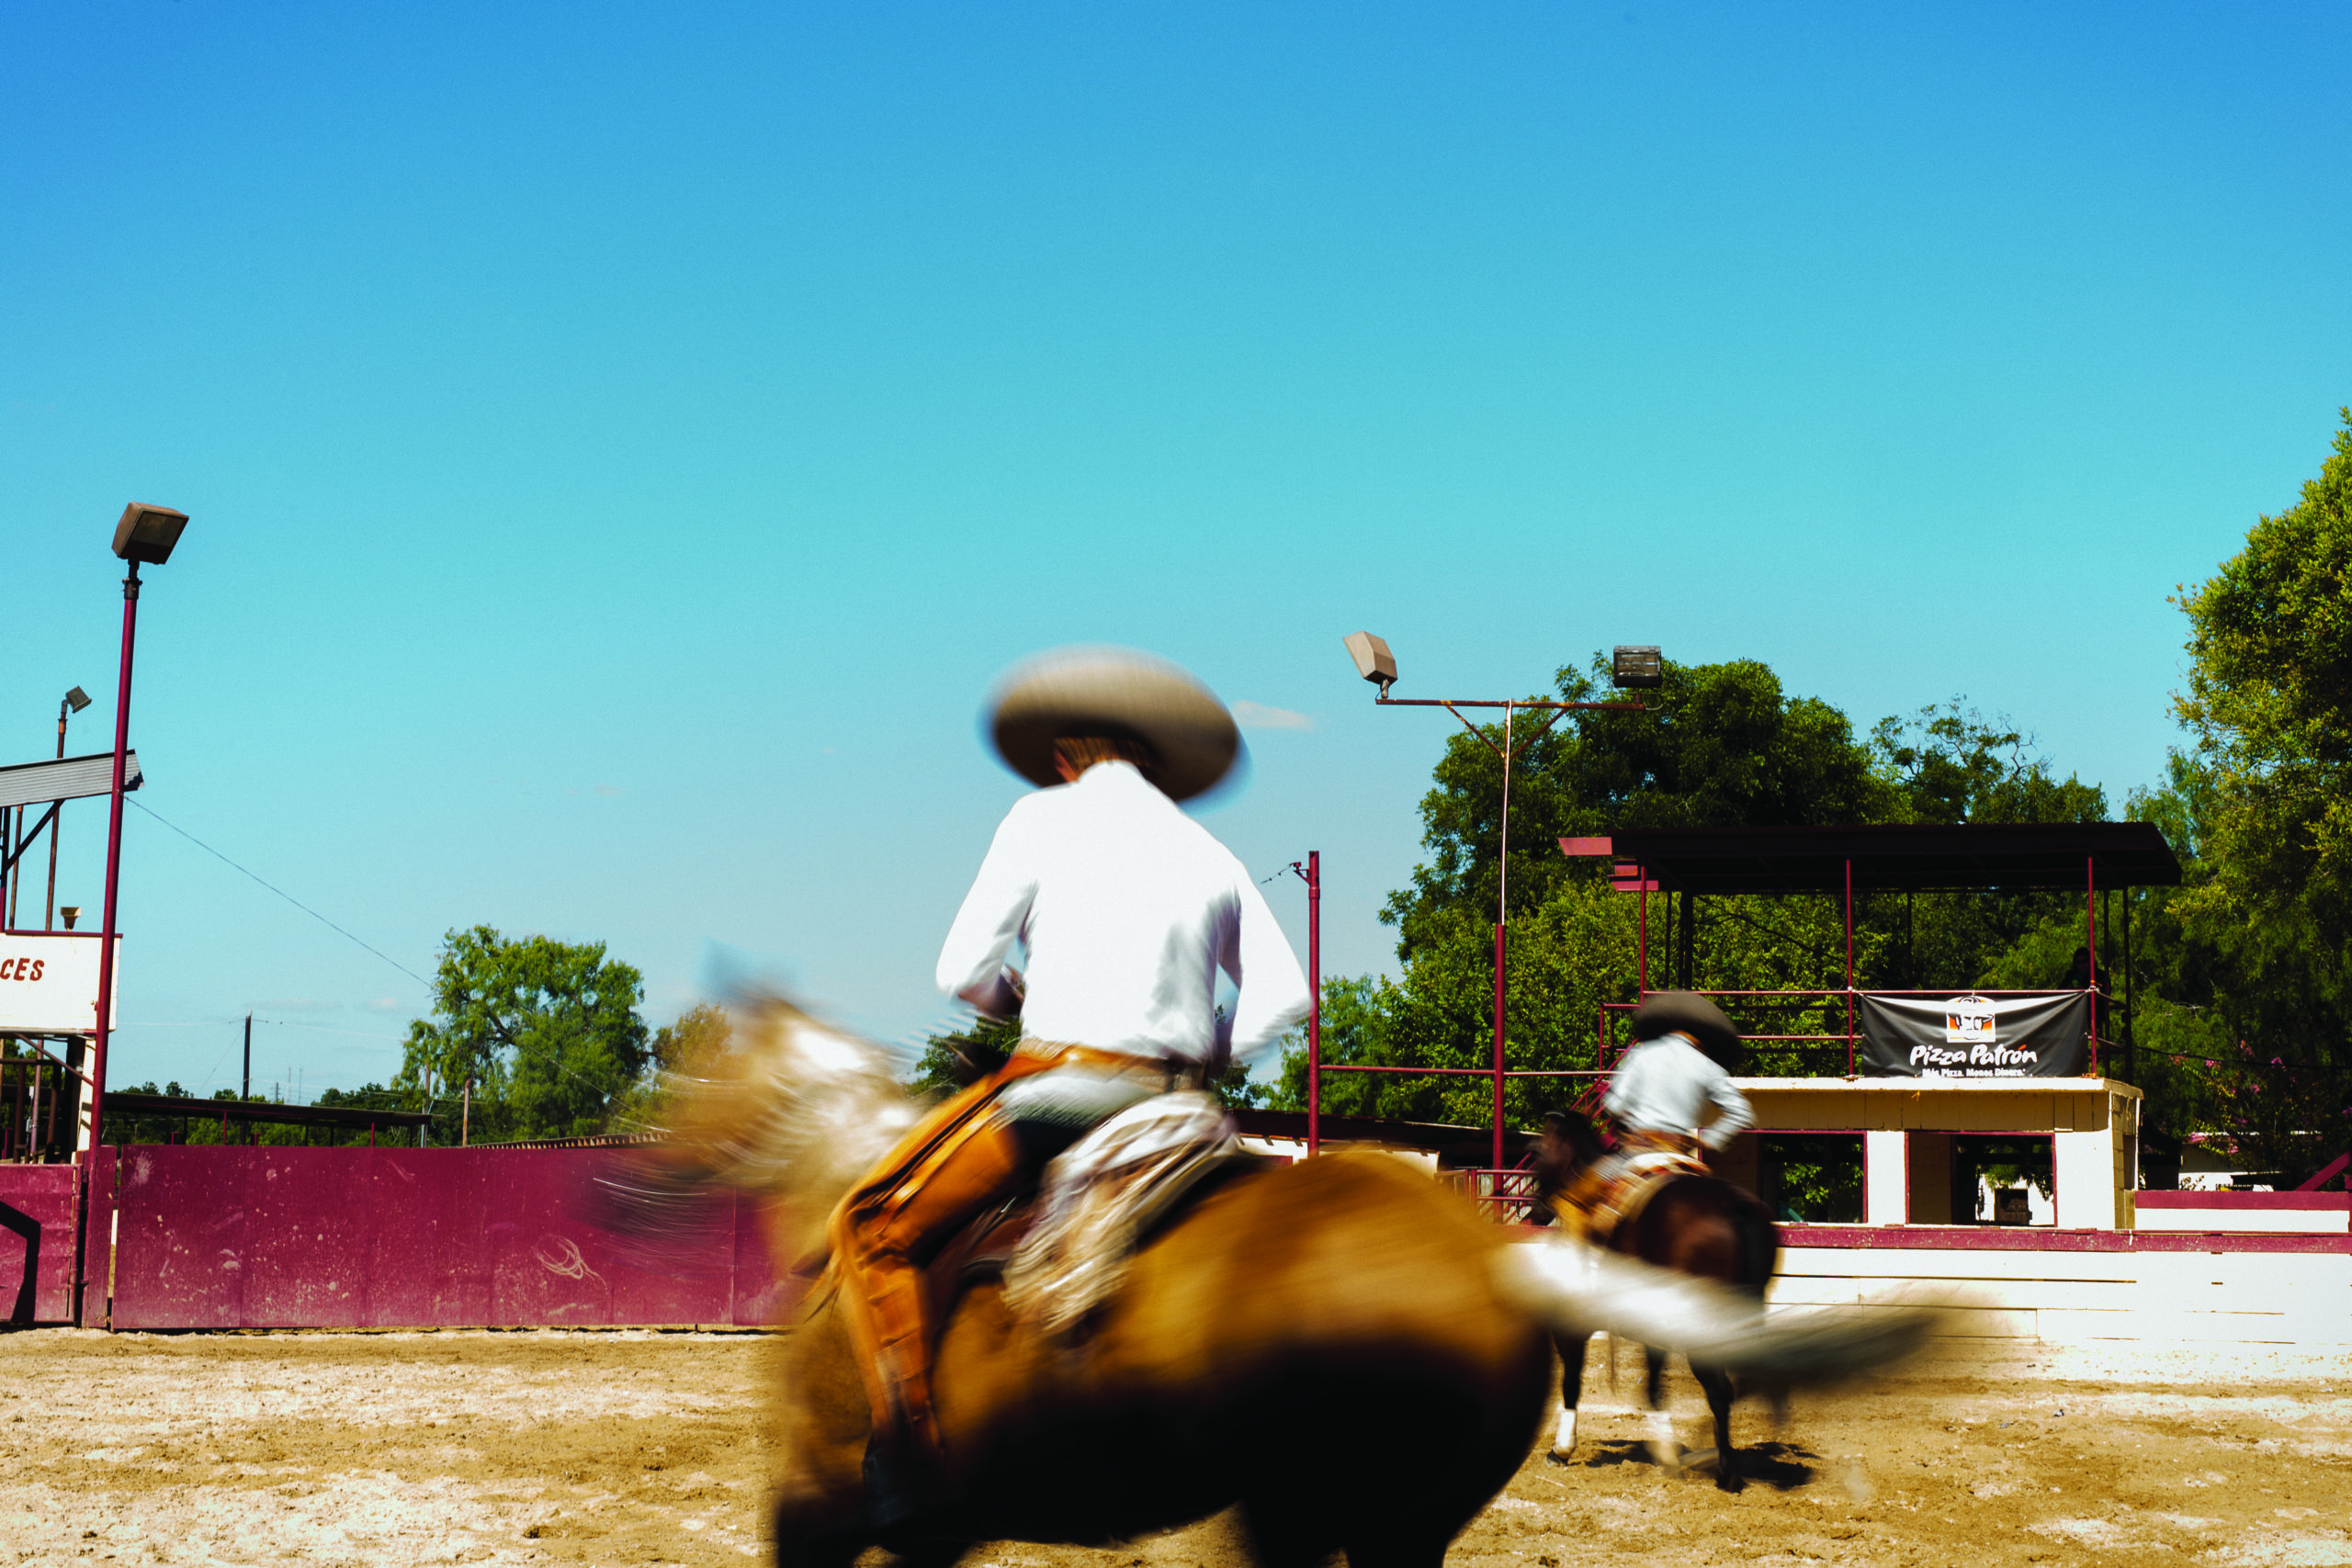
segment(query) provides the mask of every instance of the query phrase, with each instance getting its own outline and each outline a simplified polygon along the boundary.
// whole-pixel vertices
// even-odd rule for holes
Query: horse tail
[[[1497,1284],[1506,1297],[1557,1335],[1587,1335],[1602,1329],[1753,1379],[1792,1387],[1841,1381],[1890,1364],[1917,1350],[1934,1325],[1935,1314],[1918,1308],[1860,1312],[1842,1308],[1767,1313],[1758,1293],[1742,1286],[1703,1280],[1562,1238],[1510,1243],[1498,1250],[1495,1266]]]

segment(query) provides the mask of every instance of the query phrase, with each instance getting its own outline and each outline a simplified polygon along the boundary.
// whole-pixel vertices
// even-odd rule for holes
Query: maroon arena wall
[[[598,1215],[597,1178],[627,1152],[592,1149],[493,1150],[134,1145],[100,1151],[91,1168],[84,1324],[124,1329],[527,1326],[769,1325],[789,1300],[768,1265],[752,1206],[724,1194],[703,1200],[679,1233],[651,1239],[616,1233]],[[32,1320],[71,1320],[72,1168],[63,1167],[0,1167],[0,1222],[40,1203]],[[0,1291],[21,1295],[25,1243],[0,1230]]]
[[[74,1255],[74,1222],[78,1202],[78,1168],[68,1165],[0,1165],[0,1323],[16,1325],[72,1320]]]

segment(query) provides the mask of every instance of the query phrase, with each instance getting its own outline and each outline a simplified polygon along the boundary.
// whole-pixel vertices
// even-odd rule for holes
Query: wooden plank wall
[[[1774,1304],[1862,1306],[1899,1302],[1944,1305],[1951,1314],[1946,1332],[1961,1337],[2067,1341],[2097,1339],[2352,1346],[2352,1252],[1987,1250],[1792,1247],[1785,1249],[1770,1298]]]

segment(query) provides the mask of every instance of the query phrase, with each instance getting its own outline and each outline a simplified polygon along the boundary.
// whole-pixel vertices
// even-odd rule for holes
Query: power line
[[[303,911],[431,990],[432,983],[390,956],[188,832],[165,819],[127,793],[123,798],[168,829]]]
[[[233,860],[153,811],[150,807],[126,794],[122,798],[135,806],[156,821],[366,950],[432,991],[434,984]],[[519,1055],[532,1056],[602,1097],[613,1092],[605,1089],[556,1057],[509,1041]]]
[[[254,1021],[282,1027],[299,1027],[324,1032],[331,1032],[360,1038],[401,1043],[405,1043],[406,1036],[389,1036],[377,1033],[346,1030],[299,1021],[272,1019],[254,1014]]]

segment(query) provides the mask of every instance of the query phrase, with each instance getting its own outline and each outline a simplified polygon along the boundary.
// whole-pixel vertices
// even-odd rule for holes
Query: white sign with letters
[[[90,1032],[96,1027],[101,937],[95,932],[44,933],[0,932],[0,1030],[39,1033]],[[120,986],[119,952],[121,936],[116,936],[115,1006],[108,1028],[119,1026]]]

